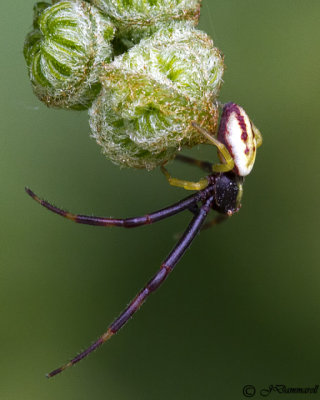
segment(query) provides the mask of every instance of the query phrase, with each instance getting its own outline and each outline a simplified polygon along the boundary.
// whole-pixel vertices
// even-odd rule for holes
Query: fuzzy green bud
[[[192,146],[207,141],[191,126],[191,121],[196,121],[209,131],[216,132],[218,116],[218,108],[215,102],[221,85],[224,66],[221,54],[207,35],[186,23],[173,23],[160,29],[152,37],[143,40],[121,56],[116,57],[113,63],[106,65],[102,80],[103,88],[89,111],[91,128],[93,136],[102,147],[102,152],[116,164],[130,167],[152,169],[170,159],[184,146]]]
[[[156,29],[157,25],[174,21],[191,21],[195,26],[198,22],[200,14],[200,8],[201,0],[112,0],[91,0],[91,3],[99,8],[112,19],[118,29],[118,37],[123,38],[124,42],[128,41],[134,43],[138,43],[141,38],[151,35]]]
[[[110,61],[112,54],[111,40],[114,36],[115,28],[108,18],[102,15],[98,9],[86,2],[74,0],[75,1],[62,1],[52,5],[42,2],[36,4],[34,10],[34,29],[26,38],[24,49],[24,54],[27,64],[30,78],[35,94],[49,107],[77,109],[87,109],[102,87],[99,81],[102,63]]]

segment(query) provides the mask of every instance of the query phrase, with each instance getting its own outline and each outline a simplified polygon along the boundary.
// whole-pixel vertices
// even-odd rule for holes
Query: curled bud
[[[191,21],[195,26],[198,22],[200,14],[200,6],[201,0],[129,0],[91,0],[91,3],[101,9],[104,13],[110,17],[118,29],[118,37],[122,38],[126,41],[137,43],[142,37],[149,36],[156,30],[154,27],[160,23],[169,23],[173,21]]]
[[[106,65],[102,80],[103,88],[89,111],[91,128],[93,136],[102,147],[102,152],[116,164],[130,167],[152,169],[170,159],[184,146],[192,146],[207,141],[190,123],[194,120],[210,132],[216,132],[218,116],[218,108],[215,102],[221,85],[224,66],[221,54],[207,35],[186,23],[173,23],[159,29],[152,37],[143,40],[128,51],[115,59],[113,63]]]
[[[115,28],[108,18],[102,15],[98,9],[86,2],[77,0],[73,1],[62,1],[52,5],[42,2],[36,4],[34,10],[34,30],[27,36],[24,47],[24,54],[29,70],[29,75],[35,94],[49,107],[77,109],[85,109],[89,107],[99,91],[101,87],[99,80],[102,63],[109,62],[112,55],[111,41],[114,36]]]

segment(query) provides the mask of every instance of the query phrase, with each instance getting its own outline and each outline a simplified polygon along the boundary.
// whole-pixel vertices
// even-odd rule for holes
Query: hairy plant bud
[[[91,3],[99,8],[112,19],[117,28],[117,39],[123,46],[125,51],[126,50],[139,42],[143,38],[151,36],[158,28],[160,24],[169,23],[175,21],[188,21],[197,26],[200,14],[200,6],[201,0],[129,0],[91,0]]]
[[[215,102],[221,85],[224,66],[222,57],[218,49],[214,47],[212,40],[203,32],[196,29],[190,24],[180,22],[161,27],[152,37],[143,40],[121,56],[116,57],[113,63],[106,65],[101,79],[103,88],[89,111],[91,128],[93,136],[102,147],[102,152],[116,164],[130,167],[152,169],[170,159],[184,146],[192,146],[207,141],[190,123],[196,121],[209,131],[216,132],[218,117],[218,108]]]
[[[164,22],[172,20],[193,20],[198,22],[200,11],[200,6],[201,0],[129,0],[91,0],[91,3],[101,9],[106,15],[110,16],[119,28],[124,29],[131,28],[129,27],[141,28],[152,25],[159,22]]]
[[[112,52],[111,41],[114,36],[115,29],[109,18],[105,16],[95,7],[84,1],[59,1],[52,5],[42,2],[36,4],[34,10],[34,30],[27,36],[24,47],[24,55],[27,63],[30,79],[35,93],[47,106],[52,107],[70,109],[84,109],[88,108],[101,89],[99,79],[102,64],[111,60]]]

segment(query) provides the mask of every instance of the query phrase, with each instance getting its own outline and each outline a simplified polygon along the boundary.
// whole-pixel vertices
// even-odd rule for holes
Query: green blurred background
[[[24,191],[25,184],[53,202],[74,212],[123,217],[155,210],[178,200],[187,194],[181,189],[169,187],[159,170],[151,172],[121,170],[104,158],[94,140],[90,139],[86,113],[66,112],[47,109],[34,97],[28,80],[22,52],[24,37],[31,27],[33,0],[4,1],[1,10],[1,106],[0,167],[1,172],[0,221],[0,318],[0,400],[77,399],[147,400],[154,399],[243,399],[242,386],[252,384],[259,390],[272,384],[303,387],[320,384],[319,364],[320,352],[319,180],[320,4],[319,0],[268,0],[204,0],[200,27],[212,36],[217,46],[224,52],[227,68],[221,95],[221,101],[235,101],[242,105],[263,133],[264,143],[259,152],[253,173],[247,178],[242,211],[227,223],[201,234],[165,284],[117,336],[86,360],[52,380],[47,381],[44,374],[71,358],[97,338],[156,270],[175,242],[175,236],[185,228],[191,216],[186,213],[155,225],[132,230],[94,228],[74,224],[49,213],[28,198]],[[190,167],[172,164],[170,168],[177,176],[192,178],[200,175]],[[188,153],[204,159],[216,157],[214,149],[203,146]],[[320,397],[320,391],[316,396],[282,395],[289,399]]]

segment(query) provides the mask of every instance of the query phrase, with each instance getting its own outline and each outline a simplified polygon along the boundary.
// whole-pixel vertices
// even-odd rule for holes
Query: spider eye
[[[255,161],[257,145],[257,140],[255,132],[252,127],[252,124],[247,114],[242,107],[234,103],[227,103],[224,107],[222,112],[218,135],[218,140],[222,142],[227,148],[234,160],[234,172],[241,176],[247,176],[251,171]]]

